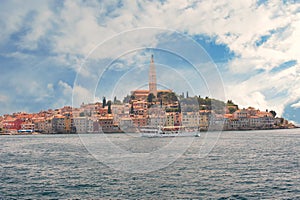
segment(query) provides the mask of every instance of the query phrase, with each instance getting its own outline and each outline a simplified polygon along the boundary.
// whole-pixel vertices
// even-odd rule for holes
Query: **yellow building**
[[[211,114],[210,111],[206,110],[202,110],[200,111],[199,122],[199,126],[200,130],[208,130],[208,128],[210,124],[210,118]]]

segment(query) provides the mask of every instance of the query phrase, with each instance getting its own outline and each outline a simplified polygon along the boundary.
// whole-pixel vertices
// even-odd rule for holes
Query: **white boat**
[[[142,137],[200,137],[200,132],[196,131],[186,131],[181,127],[160,127],[162,126],[155,127],[148,126],[140,128],[140,133]]]

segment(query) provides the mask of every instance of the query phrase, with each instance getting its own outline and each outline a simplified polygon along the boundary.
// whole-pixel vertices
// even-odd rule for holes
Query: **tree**
[[[104,97],[103,96],[102,107],[105,108],[106,104],[106,98]]]
[[[233,114],[236,110],[237,109],[233,107],[229,107],[228,109],[230,114]]]
[[[147,100],[149,103],[153,102],[153,100],[155,97],[156,96],[152,93],[150,93],[147,98]]]
[[[113,104],[117,105],[121,105],[122,104],[120,100],[119,101],[115,95],[114,99]],[[126,103],[127,103],[127,102],[126,101]]]
[[[227,103],[227,105],[233,105],[233,104],[232,100],[228,100]]]
[[[181,113],[181,106],[179,102],[178,105],[178,112]]]
[[[175,93],[173,92],[169,93],[168,92],[167,97],[168,101],[172,102],[173,100],[173,102],[178,100],[178,99]]]
[[[130,114],[134,114],[134,110],[133,103],[131,103],[131,107],[129,113]]]
[[[129,102],[131,98],[130,94],[129,96],[128,94],[125,98],[124,96],[123,103],[129,103]]]
[[[270,113],[273,115],[274,119],[277,114],[275,111],[271,110]]]
[[[112,114],[111,106],[112,102],[110,100],[107,102],[108,110],[108,114]]]

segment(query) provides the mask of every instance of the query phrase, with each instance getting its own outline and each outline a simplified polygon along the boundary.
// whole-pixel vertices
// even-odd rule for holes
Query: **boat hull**
[[[141,136],[144,137],[154,138],[157,137],[155,138],[159,137],[157,138],[164,137],[200,137],[200,133],[198,132],[180,132],[178,133],[141,133]]]

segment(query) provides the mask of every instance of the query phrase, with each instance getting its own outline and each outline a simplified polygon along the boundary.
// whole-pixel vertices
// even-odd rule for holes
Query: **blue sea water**
[[[98,160],[89,152],[78,135],[37,135],[15,136],[0,136],[0,199],[172,199],[176,198],[181,199],[300,199],[300,129],[292,129],[290,130],[247,131],[223,132],[211,152],[206,157],[199,157],[197,153],[204,137],[196,138],[186,151],[176,161],[161,169],[145,173],[129,173],[115,170]],[[131,140],[130,148],[142,146],[146,148],[151,144],[161,144],[161,141],[168,142],[169,138],[142,138],[136,137]],[[105,136],[110,138],[113,143],[122,147],[129,136],[125,134],[112,134]],[[95,137],[95,135],[86,135],[83,137]]]

